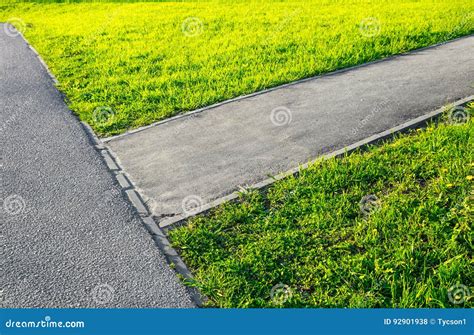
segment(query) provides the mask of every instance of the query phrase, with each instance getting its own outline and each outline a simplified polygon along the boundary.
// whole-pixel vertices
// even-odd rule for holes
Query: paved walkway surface
[[[119,137],[113,138],[108,144],[118,157],[123,168],[128,172],[158,219],[193,210],[193,206],[206,203],[235,191],[238,187],[252,184],[311,160],[322,154],[338,149],[434,110],[446,104],[473,94],[474,66],[474,35],[439,46],[399,56],[382,61],[294,84],[228,103]]]
[[[166,262],[138,217],[124,197],[99,155],[91,145],[79,122],[70,113],[39,61],[20,36],[8,37],[0,23],[0,92],[1,188],[0,233],[1,241],[0,306],[8,307],[193,307],[188,294]]]

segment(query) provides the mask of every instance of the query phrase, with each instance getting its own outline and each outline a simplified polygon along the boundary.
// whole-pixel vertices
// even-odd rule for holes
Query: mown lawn
[[[194,274],[197,286],[209,299],[209,306],[233,307],[473,307],[474,271],[473,252],[474,148],[474,104],[472,104],[470,121],[460,124],[442,123],[404,135],[366,151],[316,163],[296,177],[278,181],[265,193],[254,191],[242,195],[239,202],[225,204],[208,215],[191,219],[189,225],[170,231],[170,239]]]
[[[474,29],[474,2],[470,0],[433,1],[429,0],[345,0],[265,1],[220,1],[200,2],[118,3],[114,2],[62,4],[16,3],[0,2],[0,21],[10,21],[17,26],[40,53],[60,81],[60,88],[70,100],[70,107],[100,135],[112,135],[184,112],[237,96],[295,80],[358,64],[473,33]]]

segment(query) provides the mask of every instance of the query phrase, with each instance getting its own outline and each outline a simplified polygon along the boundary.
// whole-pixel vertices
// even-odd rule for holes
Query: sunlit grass
[[[229,307],[394,307],[401,308],[424,307],[473,307],[472,286],[474,282],[473,251],[474,150],[473,103],[470,122],[460,125],[432,125],[425,130],[417,131],[382,145],[372,147],[368,152],[352,154],[341,159],[333,159],[316,163],[298,176],[276,182],[266,193],[254,191],[243,195],[238,203],[226,203],[207,216],[192,219],[187,226],[170,231],[171,240],[195,275],[195,285],[208,297],[210,306]],[[459,284],[459,296],[450,300],[448,290]],[[272,288],[280,284],[280,298],[271,295]],[[366,203],[362,202],[368,196],[374,201]]]
[[[110,135],[230,98],[295,80],[362,63],[472,33],[474,29],[473,16],[474,2],[466,0],[442,1],[363,1],[355,0],[339,1],[315,0],[302,2],[265,0],[239,2],[123,3],[35,4],[0,4],[0,22],[19,17],[25,24],[24,34],[46,61],[60,82],[60,88],[67,96],[72,109],[101,135]],[[102,105],[114,109],[114,114],[111,118],[95,117],[94,110]],[[369,34],[361,33],[360,23],[375,17],[375,29],[380,23],[380,30],[369,30]]]

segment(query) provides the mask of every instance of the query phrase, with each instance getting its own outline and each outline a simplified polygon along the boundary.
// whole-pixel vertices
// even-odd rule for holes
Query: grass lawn
[[[119,3],[113,2],[60,4],[0,2],[0,21],[10,21],[16,25],[43,57],[60,82],[60,89],[68,96],[70,107],[100,135],[112,135],[184,112],[244,94],[337,69],[354,65],[469,34],[474,32],[474,2],[470,0],[431,1],[427,0],[388,0],[384,1],[336,0],[280,1],[263,0],[236,2],[197,2]]]
[[[350,154],[343,158],[321,161],[302,171],[299,176],[278,181],[264,193],[253,191],[242,195],[239,202],[225,204],[207,215],[191,219],[189,225],[170,231],[170,239],[194,274],[197,287],[210,298],[209,305],[223,307],[428,307],[474,307],[474,299],[466,297],[464,303],[456,304],[449,300],[448,289],[461,283],[458,299],[466,289],[474,290],[473,246],[474,148],[474,104],[471,104],[471,120],[462,124],[442,123],[403,135],[394,140],[372,147],[368,151]]]

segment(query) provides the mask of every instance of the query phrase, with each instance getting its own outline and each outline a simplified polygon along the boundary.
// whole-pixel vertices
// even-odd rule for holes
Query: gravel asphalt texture
[[[76,117],[71,114],[40,61],[21,36],[8,36],[0,23],[0,46],[1,188],[0,233],[1,243],[0,306],[8,307],[194,307],[190,296],[152,240],[134,209],[125,198],[121,190]]]

